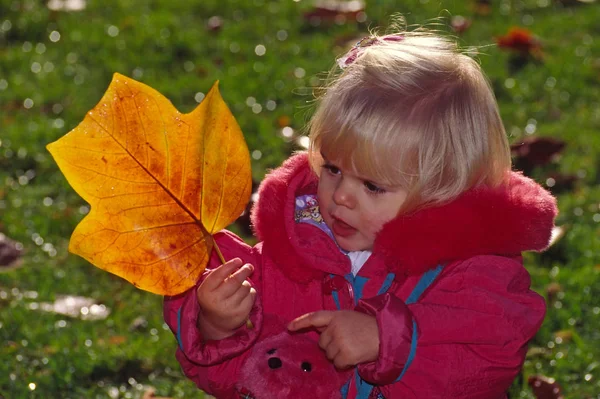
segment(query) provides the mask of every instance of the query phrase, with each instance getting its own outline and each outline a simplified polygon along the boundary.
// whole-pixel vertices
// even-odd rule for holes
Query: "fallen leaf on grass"
[[[528,137],[512,145],[511,146],[511,152],[514,157],[515,169],[522,170],[526,175],[530,174],[534,167],[546,165],[556,159],[562,152],[567,144],[564,141],[556,138],[548,137]]]
[[[541,51],[542,47],[540,41],[532,32],[527,29],[519,27],[511,27],[505,35],[497,37],[496,40],[498,47],[512,51],[521,56],[531,56],[535,58],[540,58],[542,54]]]
[[[126,342],[128,337],[120,335],[114,335],[116,336],[111,336],[109,339],[109,343],[112,345],[120,345]]]
[[[167,99],[151,87],[116,73],[112,82],[98,105],[89,112],[81,124],[57,141],[48,145],[48,149],[71,185],[91,206],[90,212],[74,230],[68,250],[83,257],[96,266],[124,278],[139,288],[161,295],[176,295],[192,287],[206,267],[213,246],[224,263],[211,235],[232,223],[243,211],[251,193],[251,173],[249,152],[238,124],[222,99],[216,83],[197,108],[188,114],[180,114]]]
[[[7,237],[2,233],[0,233],[0,271],[12,269],[20,265],[21,261],[22,250],[21,245],[12,240]]]
[[[561,342],[559,343],[571,341],[573,338],[574,333],[573,330],[561,330],[554,332],[555,339],[557,339]]]
[[[527,359],[539,357],[542,358],[549,355],[551,353],[549,349],[548,348],[536,347],[530,347],[526,353],[526,357]]]
[[[528,377],[528,383],[537,399],[564,399],[561,388],[556,381],[552,378],[540,375],[536,375]]]
[[[490,14],[492,10],[492,7],[491,0],[476,0],[473,7],[476,14],[482,16],[486,16]]]
[[[551,282],[546,288],[547,300],[549,303],[553,303],[556,299],[557,295],[564,290],[562,286],[560,284],[556,282]]]
[[[575,184],[580,180],[579,176],[572,174],[563,174],[558,172],[554,172],[549,174],[545,182],[547,187],[552,193],[556,195],[566,191],[571,191],[575,188]]]

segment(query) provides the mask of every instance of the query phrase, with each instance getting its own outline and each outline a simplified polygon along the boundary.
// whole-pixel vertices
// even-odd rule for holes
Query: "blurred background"
[[[162,320],[162,298],[136,289],[123,280],[98,269],[67,251],[69,236],[90,208],[70,187],[45,148],[79,124],[101,98],[116,71],[149,85],[163,94],[184,114],[194,109],[217,79],[222,93],[244,133],[252,156],[253,180],[258,184],[268,171],[306,143],[304,126],[312,111],[313,93],[337,58],[372,28],[388,25],[391,13],[402,12],[410,25],[434,22],[434,27],[456,37],[462,47],[480,46],[478,58],[493,85],[513,150],[515,167],[544,185],[558,197],[560,212],[551,249],[542,254],[526,254],[525,263],[532,276],[534,289],[547,299],[548,311],[543,327],[531,344],[523,372],[511,387],[511,398],[600,398],[600,87],[600,5],[594,0],[405,0],[401,1],[225,0],[145,0],[99,1],[81,0],[0,0],[0,398],[204,398],[203,394],[184,378],[174,357],[176,341]],[[230,228],[247,237],[248,219],[243,217]]]

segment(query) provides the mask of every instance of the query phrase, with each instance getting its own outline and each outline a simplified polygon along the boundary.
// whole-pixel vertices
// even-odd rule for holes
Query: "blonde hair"
[[[371,178],[378,183],[403,186],[409,193],[400,211],[404,213],[450,201],[472,187],[481,184],[493,186],[502,183],[511,167],[510,150],[493,92],[478,63],[460,50],[454,41],[422,29],[409,32],[405,30],[392,35],[382,36],[372,35],[367,46],[356,48],[355,59],[338,72],[317,101],[318,106],[308,126],[310,131],[309,159],[314,170],[319,173],[323,154],[349,168]]]

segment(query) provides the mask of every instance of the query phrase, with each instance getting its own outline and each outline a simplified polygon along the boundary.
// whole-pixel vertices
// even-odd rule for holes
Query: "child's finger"
[[[332,345],[333,345],[333,338],[332,334],[330,334],[328,330],[325,329],[320,335],[318,343],[320,348],[326,351],[327,351],[328,347]]]
[[[295,331],[306,328],[313,327],[320,329],[327,327],[331,321],[335,313],[331,311],[315,311],[317,312],[308,313],[297,318],[292,321],[288,324],[288,329],[291,331]]]
[[[246,264],[233,273],[228,276],[217,289],[219,290],[219,294],[224,298],[229,298],[245,283],[247,278],[252,274],[253,270],[253,266],[249,264]]]
[[[202,284],[210,291],[214,290],[222,284],[225,279],[229,276],[237,269],[243,264],[240,258],[234,258],[215,269],[211,271]]]
[[[325,352],[326,356],[330,361],[334,362],[339,355],[340,355],[340,351],[341,351],[339,347],[333,343],[330,344],[330,345],[325,348],[323,348]]]
[[[250,288],[249,292],[240,300],[239,305],[238,305],[240,309],[244,309],[249,314],[255,302],[256,295],[256,291],[254,288]]]
[[[239,285],[236,291],[231,294],[228,298],[229,299],[231,304],[237,305],[239,306],[242,302],[249,294],[252,288],[250,283],[248,281],[244,281],[241,285]]]

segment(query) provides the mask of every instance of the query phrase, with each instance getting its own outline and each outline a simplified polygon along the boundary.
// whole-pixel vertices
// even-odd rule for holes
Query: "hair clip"
[[[369,47],[375,44],[380,44],[384,41],[388,41],[395,42],[403,40],[404,36],[400,34],[394,34],[390,35],[384,36],[380,38],[372,36],[368,36],[363,38],[356,43],[344,56],[336,60],[338,65],[341,69],[345,69],[349,65],[353,63],[362,52],[364,48]]]

